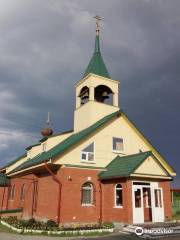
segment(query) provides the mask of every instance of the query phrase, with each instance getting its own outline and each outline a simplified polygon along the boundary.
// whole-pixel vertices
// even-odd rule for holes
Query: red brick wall
[[[84,222],[82,223],[91,222],[98,222],[100,219],[100,190],[98,178],[98,170],[70,168],[64,167],[59,170],[56,175],[62,184],[61,196],[60,223]],[[43,175],[43,174],[36,176],[32,174],[11,179],[11,184],[16,186],[16,191],[14,200],[7,201],[7,189],[6,187],[5,198],[3,205],[3,209],[11,209],[23,207],[23,218],[28,218],[35,217],[36,219],[45,220],[50,219],[57,220],[58,211],[58,206],[59,186],[57,182],[55,182],[49,174]],[[102,189],[102,221],[112,221],[132,223],[132,184],[130,180],[122,179],[104,181],[101,183]],[[90,182],[94,185],[95,191],[95,202],[93,206],[81,206],[81,187],[86,182]],[[170,185],[168,181],[158,183],[163,189],[165,216],[171,219],[171,206]],[[115,203],[114,188],[117,183],[121,183],[123,190],[123,208],[115,208]],[[34,189],[34,181],[36,181],[38,186],[37,203],[36,210],[35,207],[35,203],[33,206],[33,196],[35,196]],[[26,193],[24,202],[20,200],[20,196],[21,188],[24,183],[26,184]],[[0,205],[2,202],[3,188],[0,188]]]
[[[100,192],[99,183],[97,177],[98,171],[96,170],[79,169],[73,168],[61,168],[63,169],[59,172],[58,176],[61,180],[63,187],[62,185],[61,217],[61,222],[63,223],[78,222],[97,222],[99,221],[100,213],[100,201],[99,190]],[[81,186],[86,182],[90,182],[94,185],[95,191],[95,202],[94,206],[82,206],[81,203]],[[92,179],[88,181],[88,177]]]
[[[11,181],[11,186],[15,185],[15,192],[14,199],[12,200],[8,200],[7,203],[8,210],[9,209],[23,208],[23,217],[26,218],[31,218],[32,216],[32,202],[33,195],[32,197],[33,181],[36,179],[34,175],[32,174],[31,174],[17,178],[12,178]],[[21,192],[21,188],[24,183],[25,185],[25,199],[23,200],[20,199]]]
[[[0,187],[0,209],[5,210],[7,205],[7,200],[8,192],[8,188],[6,187]],[[3,196],[4,194],[4,198]]]
[[[35,212],[34,213],[34,217],[37,219],[46,220],[50,219],[57,220],[57,214],[58,194],[58,184],[54,181],[50,175],[45,175],[47,176],[39,176],[38,181],[37,190],[38,188],[37,201],[37,208]]]
[[[171,198],[170,185],[170,181],[161,181],[163,182],[159,182],[159,186],[162,187],[163,191],[163,195],[164,209],[164,215],[166,219],[171,219],[172,217],[172,207]]]
[[[70,168],[63,168],[59,174],[59,178],[62,179],[62,185],[63,183],[62,191],[61,214],[61,222],[65,223],[68,222],[98,222],[100,218],[100,190],[99,183],[97,175],[99,171],[93,170],[82,169]],[[128,222],[132,222],[132,207],[131,196],[132,192],[131,187],[131,182],[121,179],[113,181],[107,181],[102,183],[102,221],[113,221]],[[94,184],[95,190],[95,202],[94,206],[81,206],[81,186],[86,182],[90,182]],[[114,208],[114,188],[117,183],[121,183],[123,188],[123,199],[124,205],[122,209],[118,208]],[[89,176],[92,180],[87,180]],[[72,180],[68,180],[69,177]]]
[[[105,181],[103,184],[103,210],[103,221],[109,221],[124,222],[128,223],[127,222],[131,223],[132,221],[132,204],[131,197],[132,193],[131,186],[131,182],[127,180],[119,179],[115,179],[117,180],[113,180]],[[120,183],[122,185],[123,193],[123,207],[121,208],[116,208],[115,205],[115,187],[117,183]]]

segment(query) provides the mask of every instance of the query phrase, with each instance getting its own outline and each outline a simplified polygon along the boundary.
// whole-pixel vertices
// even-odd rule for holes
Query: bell
[[[109,98],[108,94],[105,90],[102,94],[102,99],[104,100]]]
[[[90,98],[89,97],[88,92],[85,92],[81,97],[82,100]]]

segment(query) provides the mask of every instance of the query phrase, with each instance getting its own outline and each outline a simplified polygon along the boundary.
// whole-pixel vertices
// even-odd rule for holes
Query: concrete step
[[[124,232],[135,233],[135,230],[137,226],[131,225],[126,225],[128,226],[124,226],[123,229]]]

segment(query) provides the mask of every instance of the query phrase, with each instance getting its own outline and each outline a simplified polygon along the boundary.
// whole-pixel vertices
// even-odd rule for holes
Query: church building
[[[74,115],[74,125],[72,130],[55,135],[49,126],[42,130],[43,138],[38,142],[26,148],[24,154],[0,169],[0,216],[17,216],[24,219],[34,218],[43,221],[50,219],[54,220],[59,224],[76,223],[117,222],[130,223],[163,222],[172,218],[170,184],[176,174],[174,170],[165,159],[121,109],[119,105],[119,81],[112,79],[103,60],[100,49],[100,34],[99,23],[97,22],[94,53],[81,80],[76,83],[75,87],[76,101]]]

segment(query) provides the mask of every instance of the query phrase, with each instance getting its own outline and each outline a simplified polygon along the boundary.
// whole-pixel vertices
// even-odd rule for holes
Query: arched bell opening
[[[108,87],[104,85],[100,85],[96,87],[95,90],[95,100],[98,102],[104,103],[106,104],[113,105],[113,94],[112,90]]]
[[[89,100],[89,88],[86,86],[82,88],[79,95],[80,99],[80,101],[81,105],[82,105],[88,102]]]

